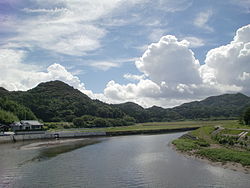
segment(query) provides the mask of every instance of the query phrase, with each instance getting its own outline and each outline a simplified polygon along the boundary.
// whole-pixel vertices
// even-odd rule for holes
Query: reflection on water
[[[19,148],[20,149],[26,149],[24,150],[33,149],[39,149],[38,155],[29,160],[23,162],[19,165],[23,165],[28,162],[33,162],[45,160],[55,157],[60,154],[66,153],[82,147],[100,142],[100,140],[92,139],[76,139],[74,140],[63,140],[62,142],[58,141],[54,141],[42,142],[26,145]]]
[[[30,145],[14,144],[0,145],[0,187],[94,187],[110,188],[123,187],[197,187],[247,187],[250,183],[250,175],[218,167],[212,166],[204,162],[183,156],[170,148],[168,144],[172,140],[184,133],[173,133],[175,134],[128,136],[107,138],[102,140],[89,139],[90,143],[76,142],[70,142],[49,147],[40,144],[32,143]],[[24,165],[18,166],[21,162]],[[33,160],[27,164],[28,160]]]

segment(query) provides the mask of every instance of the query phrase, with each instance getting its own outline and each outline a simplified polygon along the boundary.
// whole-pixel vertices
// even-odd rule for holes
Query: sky
[[[0,0],[0,86],[10,90],[28,90],[43,82],[54,80],[60,80],[70,85],[91,97],[109,103],[135,102],[145,107],[150,107],[154,105],[167,108],[179,105],[183,103],[195,100],[201,100],[209,96],[240,92],[250,96],[250,0],[119,0]]]

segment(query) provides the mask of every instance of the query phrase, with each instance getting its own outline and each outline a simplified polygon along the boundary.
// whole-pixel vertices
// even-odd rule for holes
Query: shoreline
[[[220,167],[222,168],[231,170],[245,173],[246,174],[250,174],[250,166],[243,166],[242,164],[235,162],[229,162],[231,161],[225,162],[213,161],[208,158],[200,156],[196,154],[193,153],[196,151],[187,152],[189,151],[182,151],[178,150],[176,146],[170,142],[168,145],[179,154],[180,154],[187,158],[192,158],[209,164],[216,167]]]
[[[104,137],[122,136],[133,135],[141,135],[146,134],[144,135],[151,134],[162,134],[178,132],[182,132],[194,130],[200,128],[199,126],[195,127],[183,127],[177,128],[161,129],[137,130],[117,131],[105,131],[85,132],[71,131],[51,132],[47,132],[44,134],[32,134],[16,135],[4,136],[0,136],[0,144],[11,143],[33,140],[54,140],[58,138],[61,139],[78,139],[83,138]]]

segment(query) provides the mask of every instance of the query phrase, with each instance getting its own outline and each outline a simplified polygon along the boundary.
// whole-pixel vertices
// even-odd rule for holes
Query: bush
[[[73,124],[77,127],[85,127],[86,125],[86,123],[84,119],[82,118],[84,117],[80,117],[73,119]]]

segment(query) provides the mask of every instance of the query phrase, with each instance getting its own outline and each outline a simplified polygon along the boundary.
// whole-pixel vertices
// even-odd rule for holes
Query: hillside
[[[118,108],[123,112],[128,115],[136,119],[137,122],[147,122],[148,120],[148,114],[146,110],[142,107],[139,105],[135,103],[129,102],[125,102],[127,103],[117,104],[113,105],[113,106]]]
[[[41,83],[36,87],[32,89],[25,92],[10,92],[3,94],[13,100],[25,105],[31,109],[38,118],[48,122],[71,121],[75,118],[85,115],[89,115],[106,118],[119,118],[125,115],[118,109],[114,108],[107,104],[95,100],[91,100],[89,97],[78,90],[60,81],[50,81],[52,82]]]
[[[188,103],[183,104],[177,107],[173,108],[173,110],[182,116],[187,119],[207,118],[220,117],[224,118],[223,117],[227,118],[232,117],[238,117],[246,107],[246,106],[250,106],[250,97],[247,96],[240,93],[236,93],[238,94],[227,94],[216,96],[209,97],[204,100],[200,101],[196,101]]]
[[[72,122],[75,118],[87,115],[103,118],[116,119],[127,117],[133,117],[138,122],[169,121],[189,119],[212,119],[233,118],[238,117],[245,108],[250,105],[250,97],[247,96],[240,93],[234,94],[228,94],[217,96],[209,97],[205,100],[192,102],[183,104],[177,107],[165,109],[160,107],[155,106],[145,109],[139,105],[131,102],[110,105],[97,100],[93,100],[78,90],[60,81],[50,81],[52,82],[41,83],[36,87],[27,91],[15,91],[11,92],[4,89],[5,88],[0,88],[0,97],[6,97],[13,101],[23,105],[30,109],[38,119],[41,119],[46,122],[54,122],[65,121]]]
[[[131,102],[126,102],[128,103],[117,104],[113,106],[115,106],[125,113],[134,118],[138,121],[136,122],[153,122],[170,121],[183,119],[183,118],[179,113],[174,111],[171,109],[165,109],[161,107],[155,106],[145,109],[139,105]]]
[[[172,108],[165,109],[160,107],[154,106],[150,108],[145,109],[138,105],[134,103],[125,103],[116,105],[116,107],[120,108],[123,112],[128,114],[141,122],[160,121],[169,121],[187,119],[212,119],[237,118],[244,110],[248,106],[250,106],[250,97],[240,93],[235,94],[227,94],[216,96],[209,97],[201,101],[196,101],[188,103],[183,104],[179,106]]]
[[[28,108],[23,105],[16,102],[5,97],[1,97],[0,100],[0,123],[4,124],[8,124],[14,122],[12,121],[17,121],[23,119],[28,119],[32,120],[36,119],[36,117],[32,111]]]

